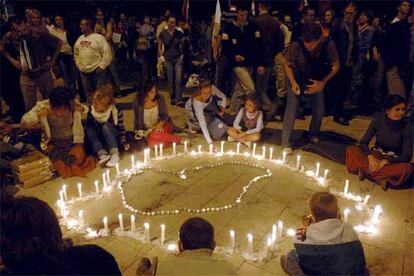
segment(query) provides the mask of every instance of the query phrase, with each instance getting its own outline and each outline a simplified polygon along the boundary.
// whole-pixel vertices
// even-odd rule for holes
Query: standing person
[[[237,7],[237,18],[231,25],[226,25],[222,33],[222,43],[223,51],[227,56],[231,63],[236,78],[236,82],[231,99],[230,112],[233,115],[239,111],[240,107],[243,102],[243,98],[256,92],[255,86],[251,76],[253,69],[257,69],[258,74],[265,74],[264,61],[264,49],[262,41],[262,35],[256,24],[248,20],[249,14],[249,9],[248,5],[241,5]]]
[[[93,32],[91,19],[87,18],[82,18],[80,24],[81,32],[83,33],[76,42],[74,48],[74,56],[75,62],[80,72],[83,88],[88,102],[90,101],[90,97],[93,91],[106,83],[106,70],[111,62],[112,58],[111,48],[103,36]]]
[[[54,24],[50,29],[50,33],[60,39],[62,43],[62,45],[58,59],[59,66],[63,77],[65,87],[72,90],[72,91],[76,91],[76,82],[77,70],[74,61],[72,48],[68,41],[65,23],[63,18],[60,14],[54,15]]]
[[[134,55],[136,42],[138,35],[136,28],[135,16],[130,16],[128,19],[126,26],[126,33],[127,39],[126,37],[127,43],[128,61],[129,65],[135,64],[134,63]]]
[[[307,6],[304,10],[302,14],[302,18],[297,22],[296,21],[294,27],[293,25],[291,41],[297,41],[300,37],[302,33],[304,26],[308,24],[315,23],[316,17],[316,11],[313,7]]]
[[[382,55],[386,68],[386,75],[389,94],[397,94],[404,98],[407,98],[407,88],[411,84],[408,80],[412,77],[412,65],[409,61],[410,45],[410,26],[407,18],[410,11],[410,2],[406,0],[405,1],[401,1],[397,9],[398,13],[391,21],[387,23],[384,29],[383,44]]]
[[[254,20],[258,27],[262,35],[262,39],[264,47],[264,64],[265,70],[263,74],[257,74],[256,79],[256,87],[258,96],[261,102],[262,110],[264,113],[266,122],[270,120],[275,116],[276,110],[276,106],[271,101],[268,96],[268,89],[269,79],[272,71],[275,58],[278,53],[282,51],[284,47],[283,34],[282,34],[279,21],[268,13],[270,6],[266,1],[258,1],[259,15]]]
[[[55,63],[59,54],[62,43],[59,39],[47,32],[38,31],[38,29],[30,26],[22,21],[14,21],[12,24],[12,31],[5,34],[2,39],[2,45],[10,41],[18,50],[20,56],[16,59],[6,51],[2,52],[5,56],[17,69],[21,70],[20,79],[20,85],[25,105],[27,111],[36,105],[37,97],[37,91],[38,89],[44,99],[49,98],[50,94],[54,87],[54,81],[50,70]]]
[[[154,42],[155,36],[155,29],[150,23],[150,18],[147,14],[144,18],[144,24],[141,25],[139,29],[139,36],[137,46],[137,54],[142,58],[143,64],[143,74],[144,78],[148,79],[152,79],[155,75],[156,50]]]
[[[159,55],[164,61],[164,65],[166,69],[167,73],[169,90],[170,98],[171,105],[176,105],[182,107],[185,105],[182,98],[182,85],[183,63],[183,45],[184,33],[176,28],[177,19],[174,15],[170,15],[167,20],[167,28],[162,31],[161,32],[158,39]]]
[[[324,97],[323,93],[326,83],[339,71],[339,59],[337,51],[333,42],[322,37],[320,24],[312,23],[304,26],[301,40],[292,43],[285,56],[286,58],[285,70],[289,81],[287,99],[287,105],[284,117],[282,135],[282,147],[288,154],[292,152],[290,140],[294,125],[295,119],[295,115],[299,102],[299,97],[304,96],[310,97],[313,113],[310,128],[309,138],[312,143],[318,143],[320,128],[324,114]]]
[[[346,167],[350,173],[358,173],[360,180],[364,180],[365,176],[377,182],[386,190],[390,187],[397,187],[405,183],[409,178],[413,169],[410,163],[413,153],[413,126],[408,122],[404,118],[407,106],[406,102],[400,95],[389,95],[385,102],[385,112],[378,114],[374,117],[360,142],[359,147],[355,146],[348,147],[346,151]],[[374,147],[370,149],[369,145],[374,136],[376,141]]]

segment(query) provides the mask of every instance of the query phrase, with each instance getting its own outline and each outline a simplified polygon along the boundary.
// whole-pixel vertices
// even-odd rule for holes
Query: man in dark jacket
[[[236,77],[236,82],[231,100],[230,111],[231,114],[236,114],[239,110],[243,102],[243,98],[254,93],[255,89],[254,83],[251,76],[253,69],[257,68],[258,74],[263,74],[265,70],[264,65],[264,48],[262,42],[262,36],[256,24],[248,21],[249,11],[249,6],[240,5],[237,9],[237,18],[233,23],[226,26],[223,31],[222,36],[222,43],[223,53],[225,53],[229,59]]]

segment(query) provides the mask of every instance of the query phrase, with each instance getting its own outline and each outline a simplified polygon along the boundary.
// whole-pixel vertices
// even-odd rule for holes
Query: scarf
[[[114,125],[117,125],[118,123],[118,112],[117,108],[113,105],[110,105],[106,111],[104,112],[97,112],[92,104],[91,109],[91,113],[94,118],[101,124],[106,123],[111,115],[112,114]]]

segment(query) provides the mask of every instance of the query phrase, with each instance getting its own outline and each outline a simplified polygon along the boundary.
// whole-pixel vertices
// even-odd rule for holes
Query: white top
[[[158,106],[155,106],[149,109],[144,109],[144,124],[147,129],[154,127],[158,122],[159,120],[159,113]]]
[[[81,35],[76,42],[74,48],[74,56],[75,62],[80,71],[84,73],[88,73],[92,72],[98,68],[104,69],[108,67],[112,59],[111,49],[108,43],[104,37],[99,34],[94,33],[87,35]]]
[[[262,111],[257,111],[253,113],[251,113],[246,110],[246,115],[248,119],[252,119],[256,116],[258,116],[255,128],[247,130],[246,132],[247,134],[251,134],[260,133],[263,128],[263,115]],[[243,109],[240,109],[233,123],[233,127],[240,130],[242,127],[240,125],[243,115],[245,108],[241,108]]]
[[[292,31],[290,31],[288,27],[284,24],[283,23],[280,27],[282,31],[284,38],[284,46],[285,48],[289,46],[291,41]]]
[[[50,33],[58,38],[62,41],[62,46],[60,50],[61,53],[72,55],[73,53],[72,48],[69,44],[66,36],[67,32],[65,31],[61,31],[55,27],[54,26],[49,29],[49,31]]]

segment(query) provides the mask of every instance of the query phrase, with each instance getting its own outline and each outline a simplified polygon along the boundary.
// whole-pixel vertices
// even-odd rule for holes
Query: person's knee
[[[72,154],[75,158],[76,159],[75,162],[76,163],[82,162],[85,157],[85,153],[84,149],[82,145],[76,145],[75,147],[71,149],[70,154],[71,156]]]
[[[114,134],[114,127],[110,124],[106,123],[102,125],[102,132],[106,134]]]
[[[413,172],[413,168],[411,164],[409,163],[401,163],[399,166],[399,170],[401,174],[409,176]]]

